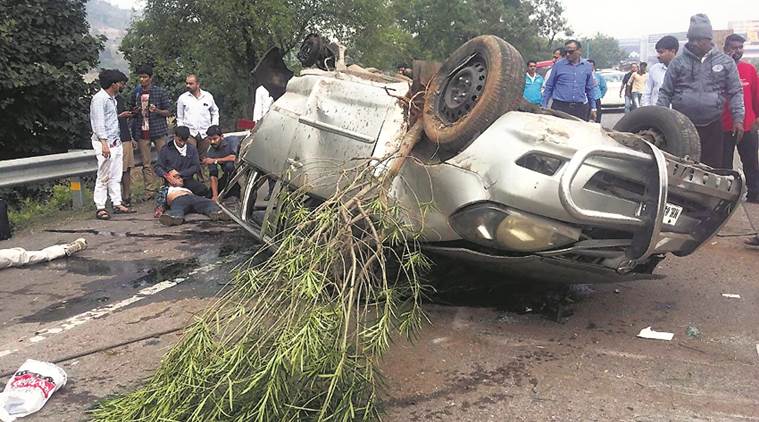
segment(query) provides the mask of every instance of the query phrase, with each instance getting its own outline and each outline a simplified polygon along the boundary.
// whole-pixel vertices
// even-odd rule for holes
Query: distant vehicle
[[[616,110],[623,111],[625,101],[624,100],[624,93],[620,96],[620,89],[622,84],[622,80],[626,72],[613,69],[603,69],[598,72],[606,79],[607,85],[607,92],[602,101],[602,106],[605,111],[609,111]]]

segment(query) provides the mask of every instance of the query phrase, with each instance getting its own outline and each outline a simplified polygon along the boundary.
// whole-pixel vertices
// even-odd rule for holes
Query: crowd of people
[[[142,170],[146,199],[156,199],[154,215],[164,225],[182,224],[187,213],[205,214],[212,219],[226,219],[225,215],[216,203],[217,198],[232,175],[239,145],[225,139],[219,123],[220,112],[212,94],[202,89],[199,77],[195,73],[186,76],[186,91],[173,103],[165,89],[154,83],[152,66],[143,64],[136,69],[139,82],[127,99],[122,94],[128,81],[127,75],[117,70],[105,69],[99,75],[100,91],[92,97],[90,115],[92,131],[92,145],[98,161],[98,169],[94,192],[96,218],[106,220],[112,217],[105,205],[109,197],[114,214],[133,213],[131,190],[132,171],[135,167],[134,150],[138,148],[143,161]],[[171,134],[168,119],[172,115],[176,115],[176,124]],[[153,165],[152,146],[158,154]],[[266,113],[259,108],[258,115]]]
[[[688,40],[681,52],[678,40],[672,36],[662,37],[656,44],[658,62],[648,69],[647,63],[635,63],[621,81],[620,96],[625,92],[625,111],[629,112],[639,107],[654,106],[670,107],[682,113],[692,121],[698,132],[701,144],[701,162],[715,168],[733,168],[733,151],[737,148],[746,179],[748,202],[759,203],[759,141],[756,136],[759,123],[756,113],[759,108],[759,80],[755,67],[742,59],[745,39],[737,34],[728,35],[720,49],[714,45],[712,27],[707,15],[698,14],[691,17],[687,36]],[[562,111],[584,120],[600,121],[601,101],[607,89],[603,76],[596,71],[593,61],[581,58],[582,46],[578,40],[568,40],[562,48],[554,51],[554,63],[544,78],[536,73],[536,61],[529,61],[526,75],[524,96],[527,101],[540,106]]]

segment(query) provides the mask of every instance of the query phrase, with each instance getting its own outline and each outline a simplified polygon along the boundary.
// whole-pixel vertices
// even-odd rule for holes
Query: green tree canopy
[[[83,79],[83,75],[97,64],[99,50],[103,41],[90,35],[85,13],[85,0],[0,0],[0,8],[3,12],[3,18],[0,22],[0,108],[0,125],[3,129],[0,139],[0,159],[14,158],[66,151],[71,147],[88,145],[90,129],[88,116],[89,110],[90,89]]]
[[[622,59],[626,57],[625,53],[619,46],[618,40],[610,36],[598,33],[591,38],[583,38],[581,41],[583,45],[583,56],[595,60],[597,69],[608,68],[618,65]]]
[[[298,0],[286,1],[264,0],[253,2],[245,0],[148,0],[141,19],[133,24],[120,47],[133,68],[142,63],[153,63],[156,77],[175,97],[184,90],[184,78],[189,73],[198,73],[203,87],[215,94],[225,120],[250,114],[252,97],[250,75],[261,56],[270,48],[276,46],[287,52],[295,49],[309,32],[316,31],[341,39],[350,39],[353,34],[363,31],[383,13],[383,3],[370,0]]]

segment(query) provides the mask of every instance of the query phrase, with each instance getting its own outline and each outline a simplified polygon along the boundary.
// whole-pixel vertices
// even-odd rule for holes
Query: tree
[[[102,46],[102,40],[90,35],[85,13],[85,0],[0,0],[0,8],[4,14],[0,27],[0,124],[3,130],[0,140],[0,159],[5,159],[67,151],[69,147],[89,145],[89,111],[90,89],[82,76],[97,64],[98,53]]]
[[[563,8],[558,0],[482,0],[460,1],[430,0],[392,0],[386,10],[389,16],[382,17],[382,30],[365,32],[357,36],[356,42],[359,52],[356,57],[364,64],[376,67],[387,68],[412,59],[444,60],[452,51],[471,38],[484,34],[496,35],[510,42],[525,56],[531,58],[546,51],[545,43],[550,44],[557,34],[571,32],[562,16]]]
[[[215,94],[224,118],[247,116],[252,112],[252,98],[250,74],[262,55],[271,47],[278,47],[285,52],[291,52],[309,32],[317,31],[348,43],[354,34],[364,31],[382,14],[383,3],[370,0],[297,0],[287,1],[265,0],[253,2],[245,0],[148,0],[141,19],[133,23],[120,48],[133,68],[142,63],[153,63],[157,79],[176,96],[184,90],[184,77],[191,72],[198,73],[203,87]]]
[[[621,60],[625,58],[626,54],[619,46],[618,40],[610,36],[598,33],[593,38],[583,38],[582,40],[584,55],[588,58],[593,59],[596,63],[596,68],[607,68],[615,66],[619,64]]]
[[[538,34],[546,39],[545,48],[551,48],[558,35],[562,33],[571,36],[573,32],[569,27],[566,19],[563,15],[564,11],[564,7],[560,0],[531,0],[534,10],[531,18],[538,27]]]

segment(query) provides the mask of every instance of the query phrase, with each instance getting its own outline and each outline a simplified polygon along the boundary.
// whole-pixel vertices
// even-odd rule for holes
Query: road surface
[[[653,421],[668,420],[759,420],[758,289],[759,251],[745,248],[741,241],[753,230],[741,209],[721,233],[692,257],[667,259],[657,270],[664,280],[575,287],[566,293],[551,287],[532,288],[529,294],[506,276],[492,277],[473,271],[448,271],[433,276],[442,294],[425,306],[431,322],[412,344],[398,338],[381,366],[387,377],[386,410],[390,421],[619,420]],[[101,221],[87,217],[55,222],[0,243],[0,248],[16,246],[35,248],[84,236],[91,247],[74,257],[28,268],[0,270],[0,373],[12,372],[27,358],[58,362],[69,374],[69,383],[51,399],[42,411],[24,421],[86,421],[86,410],[103,397],[133,389],[156,369],[161,357],[180,335],[178,330],[211,302],[232,267],[247,258],[256,245],[235,224],[207,222],[201,216],[180,227],[163,227],[152,218],[146,205],[137,214]],[[672,341],[643,340],[635,336],[647,326],[675,334]],[[759,205],[746,205],[753,218],[759,222]],[[739,294],[740,299],[723,297],[722,293]]]

